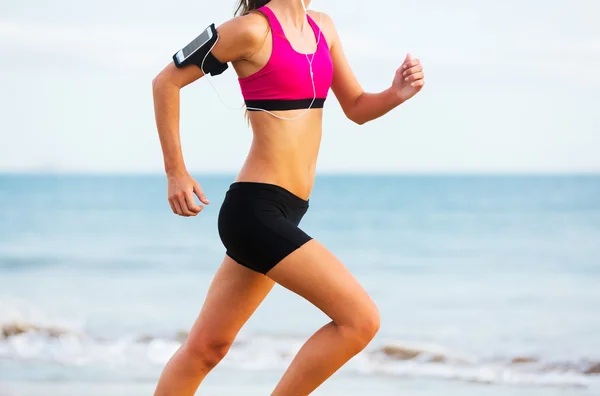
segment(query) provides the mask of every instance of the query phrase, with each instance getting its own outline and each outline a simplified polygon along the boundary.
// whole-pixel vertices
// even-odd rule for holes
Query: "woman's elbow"
[[[170,88],[182,89],[173,78],[169,74],[162,71],[152,80],[152,90],[154,94],[165,91],[165,89],[172,89]]]
[[[352,120],[352,121],[358,125],[363,125],[369,121],[369,120],[361,118],[356,118]]]
[[[366,118],[362,117],[354,112],[345,112],[346,117],[351,121],[358,125],[362,125],[369,121]]]
[[[359,103],[359,99],[363,96],[360,93],[355,99],[348,103],[342,106],[344,113],[348,119],[358,125],[362,125],[369,121],[365,116],[363,111],[361,111],[361,107]]]
[[[181,73],[181,69],[175,67],[174,63],[170,63],[165,67],[153,78],[152,82],[152,86],[154,89],[162,87],[166,85],[177,85],[179,78],[177,78],[177,73]]]
[[[153,92],[156,92],[159,88],[160,86],[163,82],[163,78],[161,75],[161,72],[152,79],[152,88]]]

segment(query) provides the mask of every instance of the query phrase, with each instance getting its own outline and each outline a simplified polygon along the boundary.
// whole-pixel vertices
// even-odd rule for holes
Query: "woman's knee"
[[[349,321],[337,324],[340,330],[344,332],[346,337],[350,339],[354,346],[359,351],[365,348],[376,335],[380,328],[380,316],[377,307],[373,304],[367,304],[367,306],[360,309],[353,310],[354,313]]]
[[[226,355],[230,348],[234,340],[225,339],[221,337],[200,336],[193,339],[188,339],[184,345],[184,347],[192,359],[199,362],[204,366],[210,369],[214,368]]]
[[[360,339],[367,343],[371,341],[376,335],[380,328],[380,315],[377,307],[373,304],[372,306],[358,314],[354,326],[357,330]]]

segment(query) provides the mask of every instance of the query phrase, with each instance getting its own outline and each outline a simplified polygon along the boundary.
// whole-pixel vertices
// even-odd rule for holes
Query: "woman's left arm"
[[[328,25],[326,28],[330,38],[330,48],[334,69],[332,89],[344,112],[349,119],[360,125],[382,116],[420,92],[424,85],[424,77],[423,68],[419,60],[408,54],[404,62],[396,72],[391,87],[379,93],[366,93],[362,88],[351,68],[345,55],[339,36],[331,18],[324,15],[324,22]]]

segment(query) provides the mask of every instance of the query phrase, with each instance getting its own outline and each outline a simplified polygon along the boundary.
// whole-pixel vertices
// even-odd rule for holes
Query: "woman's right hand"
[[[210,203],[204,194],[198,182],[194,180],[194,179],[188,172],[175,175],[168,175],[168,198],[172,211],[176,214],[186,217],[192,217],[201,212],[204,207],[196,204],[194,197],[194,193],[201,202],[207,205]]]

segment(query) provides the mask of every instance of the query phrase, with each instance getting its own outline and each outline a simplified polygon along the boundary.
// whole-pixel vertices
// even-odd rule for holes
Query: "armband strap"
[[[220,62],[210,51],[206,57],[205,61],[204,59],[203,71],[208,73],[212,76],[220,75],[226,70],[228,69],[228,64]],[[198,59],[198,61],[192,63],[201,68],[202,59]]]
[[[209,26],[212,32],[212,38],[182,62],[178,62],[177,54],[173,55],[173,60],[177,68],[181,68],[192,64],[202,69],[203,72],[212,76],[220,75],[229,67],[227,63],[223,63],[216,58],[210,51],[213,47],[218,39],[218,34],[214,23]]]

